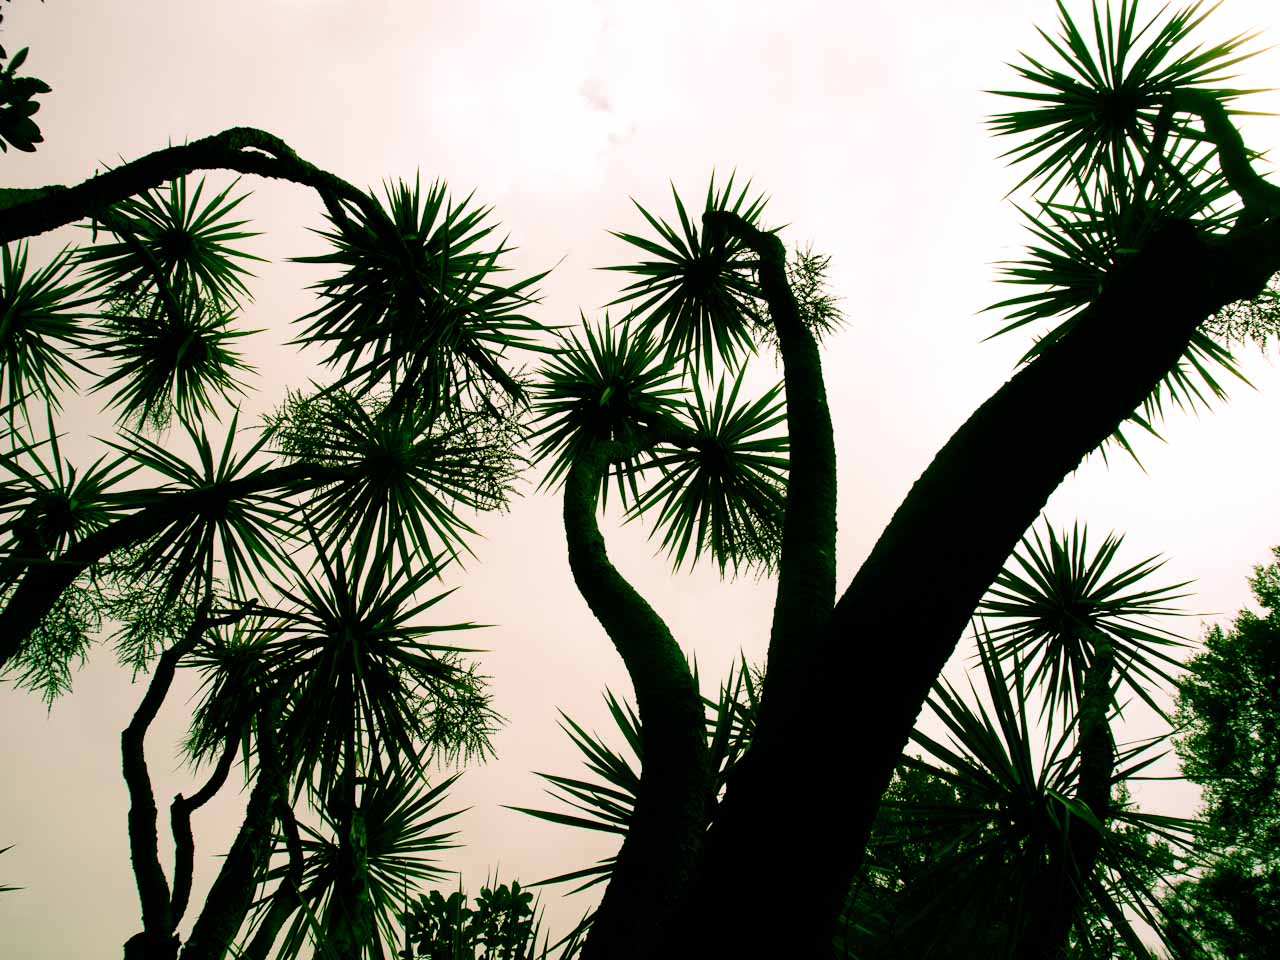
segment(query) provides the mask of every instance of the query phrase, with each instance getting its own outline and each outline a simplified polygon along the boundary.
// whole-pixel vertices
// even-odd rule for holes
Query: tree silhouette
[[[1230,628],[1212,627],[1205,638],[1203,651],[1188,662],[1188,672],[1179,685],[1177,715],[1183,732],[1177,743],[1184,775],[1201,786],[1203,805],[1200,815],[1208,832],[1209,850],[1198,875],[1177,885],[1168,903],[1177,920],[1178,946],[1188,956],[1255,958],[1266,956],[1280,933],[1280,864],[1276,855],[1280,838],[1280,786],[1277,782],[1277,758],[1280,748],[1276,693],[1280,685],[1280,549],[1272,563],[1255,567],[1249,583],[1262,615],[1241,609]]]
[[[146,698],[122,739],[143,924],[129,956],[174,956],[190,883],[189,811],[222,786],[238,754],[252,783],[245,820],[181,955],[219,957],[239,934],[305,929],[343,956],[377,953],[385,936],[378,862],[420,834],[403,816],[404,844],[378,831],[417,801],[411,782],[429,755],[483,750],[492,715],[463,651],[428,640],[419,595],[467,545],[466,510],[499,506],[517,469],[521,414],[534,401],[533,455],[549,463],[545,486],[561,489],[573,579],[625,663],[634,688],[644,756],[629,827],[583,953],[587,958],[708,955],[825,956],[913,723],[981,598],[1062,478],[1131,422],[1151,431],[1167,403],[1194,405],[1234,366],[1210,319],[1262,295],[1280,267],[1280,190],[1259,175],[1230,115],[1241,90],[1226,85],[1251,36],[1196,46],[1200,3],[1147,22],[1124,0],[1080,30],[1060,4],[1059,68],[1025,57],[1016,109],[993,119],[1034,192],[1031,250],[1006,276],[1029,291],[1003,302],[1007,332],[1048,324],[1017,373],[963,424],[915,483],[851,583],[837,596],[835,572],[835,454],[818,341],[835,317],[812,277],[822,261],[789,254],[750,189],[712,185],[697,217],[676,196],[676,226],[640,208],[652,236],[618,234],[646,259],[616,267],[635,278],[614,303],[625,316],[552,338],[527,314],[539,276],[499,283],[504,244],[491,244],[488,210],[450,200],[443,185],[393,184],[380,199],[309,163],[271,133],[241,127],[154,152],[78,183],[0,192],[5,319],[1,349],[8,429],[0,661],[28,685],[56,691],[98,622],[119,617],[124,661],[153,670]],[[203,169],[286,180],[315,190],[330,219],[319,307],[301,319],[297,344],[321,350],[333,380],[291,400],[250,444],[234,416],[220,446],[203,423],[241,391],[236,319],[247,267],[229,190],[203,204],[187,177]],[[777,597],[752,744],[734,763],[720,796],[695,676],[661,617],[610,564],[595,516],[610,482],[630,516],[649,516],[677,566],[708,556],[723,570],[776,570]],[[190,733],[192,753],[215,763],[209,782],[173,807],[178,862],[168,878],[155,856],[156,814],[141,743],[177,668],[192,665],[209,678]],[[55,444],[59,393],[82,383],[103,391],[122,422],[110,456],[74,471]],[[1104,733],[1113,671],[1136,663],[1115,642],[1065,687],[1098,722],[1098,803],[1107,803],[1114,754]],[[29,270],[23,239],[86,220],[104,241]],[[785,379],[777,390],[746,399],[742,364],[761,343],[777,349]],[[333,835],[322,885],[291,806],[305,796]],[[531,394],[509,357],[527,348],[546,354]],[[147,433],[164,427],[187,436],[194,453],[183,457]],[[770,906],[741,923],[744,876]],[[1017,687],[991,653],[985,663],[995,687]],[[762,823],[788,822],[787,842],[761,837]],[[1016,469],[991,469],[1016,448]]]

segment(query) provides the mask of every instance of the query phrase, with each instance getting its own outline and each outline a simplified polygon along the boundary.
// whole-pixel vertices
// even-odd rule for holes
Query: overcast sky
[[[547,323],[571,323],[614,297],[616,276],[591,269],[631,257],[606,231],[643,229],[628,197],[670,216],[669,179],[689,198],[704,193],[709,172],[736,170],[771,196],[765,219],[788,241],[832,255],[832,293],[841,298],[849,325],[826,344],[825,365],[840,461],[839,570],[843,589],[906,491],[947,437],[1011,372],[1030,335],[981,342],[997,322],[981,308],[1010,294],[994,282],[996,262],[1018,255],[1024,236],[1005,194],[1017,180],[982,124],[1002,103],[981,90],[1010,85],[1017,51],[1043,51],[1034,28],[1054,26],[1049,0],[887,3],[523,0],[470,4],[391,0],[230,0],[226,2],[21,0],[4,6],[3,45],[32,47],[26,69],[54,87],[38,117],[46,140],[36,154],[0,157],[9,186],[76,182],[104,166],[239,124],[278,134],[307,159],[361,186],[396,177],[440,178],[494,208],[518,249],[510,263],[526,273],[557,265],[535,316]],[[452,793],[464,844],[441,865],[460,870],[474,892],[490,870],[526,882],[587,865],[610,851],[609,844],[499,807],[544,805],[536,770],[578,776],[580,759],[556,725],[558,707],[591,729],[609,730],[601,689],[629,690],[623,667],[570,581],[555,495],[534,493],[535,473],[508,514],[480,518],[475,553],[441,616],[495,625],[473,636],[506,726],[494,741],[499,759],[468,772]],[[118,738],[143,691],[102,649],[48,716],[36,697],[0,689],[0,844],[0,881],[27,887],[0,897],[0,954],[17,958],[110,957],[140,925],[127,845]],[[1230,404],[1196,416],[1173,413],[1162,429],[1169,443],[1137,439],[1145,471],[1123,457],[1093,458],[1054,495],[1047,512],[1058,526],[1084,520],[1099,539],[1110,530],[1127,534],[1124,559],[1166,554],[1168,581],[1196,579],[1195,616],[1178,625],[1193,635],[1247,602],[1246,576],[1280,539],[1275,420],[1280,384],[1273,356],[1241,350],[1242,367],[1257,389],[1232,383]],[[262,413],[316,372],[284,344],[312,301],[304,286],[318,275],[284,258],[320,251],[321,205],[310,191],[288,184],[244,181],[255,193],[242,208],[265,234],[245,246],[263,257],[244,325],[262,330],[246,349],[259,370],[245,409]],[[607,531],[612,555],[714,680],[739,653],[763,659],[772,593],[769,582],[722,583],[707,569],[673,576],[637,526]],[[150,768],[162,801],[194,782],[176,756],[191,684],[172,694],[148,741]],[[243,800],[231,788],[196,816],[197,905],[240,818]],[[1274,44],[1280,24],[1274,0],[1228,0],[1198,34],[1206,42],[1256,27]],[[1151,811],[1190,813],[1195,795],[1184,788],[1135,790]],[[1280,87],[1280,54],[1269,51],[1241,68],[1246,87]],[[554,888],[544,899],[554,929],[563,929],[593,903],[588,894],[562,901]],[[1249,121],[1249,145],[1277,152],[1280,119]],[[81,235],[69,229],[34,246],[42,256]],[[79,421],[61,424],[87,452],[91,429]],[[1018,470],[1017,437],[992,471]],[[1253,108],[1280,112],[1280,96],[1266,93]],[[764,361],[755,383],[777,377]]]

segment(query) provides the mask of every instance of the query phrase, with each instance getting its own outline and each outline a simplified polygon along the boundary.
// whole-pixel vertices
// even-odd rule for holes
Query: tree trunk
[[[706,803],[711,790],[703,705],[686,660],[663,621],[610,563],[595,519],[599,487],[609,462],[609,445],[598,445],[571,467],[565,484],[564,517],[570,564],[578,589],[618,650],[626,666],[635,691],[642,733],[641,779],[632,821],[583,950],[584,960],[637,960],[656,956],[662,934],[692,885],[706,827]]]
[[[1071,928],[1087,895],[1082,886],[1094,873],[1102,838],[1091,825],[1073,821],[1067,848],[1051,851],[1044,875],[1035,882],[1029,894],[1030,912],[1017,954],[1020,960],[1058,960],[1065,955]],[[1114,651],[1109,638],[1100,634],[1095,637],[1094,658],[1087,671],[1079,709],[1079,771],[1075,799],[1086,805],[1095,819],[1105,827],[1110,815],[1110,795],[1115,763],[1114,741],[1109,724],[1110,709],[1113,702],[1111,681],[1115,665]]]
[[[978,409],[947,443],[911,490],[835,609],[815,664],[799,682],[769,691],[776,708],[761,726],[727,793],[712,830],[695,906],[702,920],[678,955],[830,956],[830,940],[845,894],[862,857],[876,809],[932,683],[953,651],[976,604],[1054,489],[1085,455],[1099,446],[1177,364],[1198,324],[1227,303],[1256,295],[1280,266],[1280,222],[1271,219],[1212,240],[1177,222],[1160,231],[1062,339],[1023,369]],[[751,878],[751,899],[769,907],[747,911],[742,879]],[[761,844],[762,831],[780,824],[778,841]]]

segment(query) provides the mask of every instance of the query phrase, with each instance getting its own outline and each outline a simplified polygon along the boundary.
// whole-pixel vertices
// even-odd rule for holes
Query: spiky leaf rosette
[[[440,826],[463,811],[437,812],[458,773],[429,788],[419,777],[394,773],[369,780],[363,787],[355,817],[363,828],[364,856],[356,868],[361,872],[356,881],[367,890],[373,927],[370,941],[361,945],[361,957],[384,958],[397,942],[396,922],[407,890],[418,890],[424,882],[444,880],[450,872],[436,865],[438,853],[458,846],[451,841],[457,831],[440,831]],[[351,857],[337,837],[347,828],[331,808],[320,806],[320,829],[299,823],[303,870],[299,889],[305,908],[299,909],[283,935],[276,956],[282,960],[295,960],[311,938],[320,940],[316,956],[330,956],[323,935],[334,928],[336,915],[354,906],[342,903],[338,891],[350,882]],[[288,883],[288,863],[273,867],[268,878]],[[277,840],[278,852],[287,854],[287,840]],[[270,899],[258,904],[263,914]]]
[[[1100,189],[1082,193],[1075,203],[1040,204],[1040,217],[1021,210],[1035,238],[1026,258],[1004,264],[1002,281],[1034,288],[1032,292],[1003,300],[986,309],[1006,311],[1009,322],[992,336],[1008,333],[1034,321],[1062,318],[1023,355],[1022,362],[1031,362],[1073,329],[1083,310],[1096,300],[1137,251],[1171,218],[1189,220],[1208,233],[1228,227],[1230,219],[1218,211],[1230,192],[1221,175],[1215,175],[1202,191],[1174,189],[1157,204],[1139,195],[1138,186],[1130,182],[1115,189]],[[1154,424],[1163,417],[1166,399],[1184,410],[1206,405],[1206,393],[1222,400],[1227,395],[1219,380],[1222,371],[1247,383],[1229,350],[1204,330],[1195,330],[1183,357],[1128,419],[1158,437]],[[1133,454],[1122,427],[1117,429],[1110,439]]]
[[[637,451],[616,468],[618,493],[625,503],[629,492],[633,501],[639,496],[634,474],[643,454],[652,444],[646,431],[668,421],[678,408],[673,398],[680,390],[669,385],[679,377],[673,365],[651,333],[634,330],[627,324],[612,326],[607,316],[595,327],[583,317],[584,339],[573,331],[560,334],[561,344],[539,370],[534,403],[540,420],[533,436],[535,457],[552,461],[541,486],[552,487],[562,481],[572,464],[594,445],[613,442]]]
[[[1188,38],[1212,10],[1197,0],[1160,21],[1168,7],[1149,20],[1138,21],[1138,3],[1122,0],[1114,17],[1112,4],[1092,4],[1092,28],[1081,29],[1058,0],[1060,37],[1039,32],[1061,62],[1059,67],[1045,65],[1027,54],[1014,69],[1031,89],[993,91],[1029,103],[1027,108],[996,115],[990,123],[994,134],[1015,136],[1023,141],[1005,154],[1013,162],[1030,162],[1035,165],[1018,186],[1034,181],[1052,197],[1064,188],[1102,186],[1109,189],[1138,177],[1151,165],[1153,176],[1195,181],[1204,155],[1175,149],[1156,161],[1150,157],[1161,109],[1175,93],[1195,89],[1226,103],[1252,91],[1220,86],[1234,78],[1225,72],[1253,54],[1240,51],[1257,33],[1240,34],[1214,46],[1188,45]],[[1176,141],[1201,142],[1204,134],[1185,120],[1173,118],[1166,133]]]
[[[741,567],[771,570],[777,562],[785,505],[788,439],[774,429],[786,419],[781,383],[754,402],[738,402],[744,373],[739,373],[726,394],[726,383],[722,378],[713,397],[707,397],[694,377],[694,402],[686,402],[686,413],[693,426],[689,435],[655,449],[650,466],[660,469],[663,476],[636,501],[630,515],[638,516],[657,510],[654,533],[662,532],[661,546],[672,557],[675,569],[705,553],[715,560],[723,576],[728,566],[736,573]]]
[[[74,543],[106,525],[120,513],[120,504],[110,490],[138,468],[125,464],[125,457],[99,459],[81,473],[63,457],[50,410],[45,440],[25,440],[17,430],[10,437],[14,449],[0,455],[0,553],[0,584],[8,585],[29,564],[54,557]]]
[[[633,200],[640,213],[659,236],[659,242],[628,233],[612,234],[658,259],[602,268],[640,276],[608,305],[627,304],[630,317],[640,318],[637,330],[641,335],[658,335],[669,360],[683,359],[688,366],[710,371],[714,356],[727,366],[736,367],[740,356],[755,352],[759,289],[752,275],[754,257],[740,240],[715,232],[709,237],[691,220],[673,184],[672,191],[680,224],[678,231]],[[705,209],[735,213],[754,228],[766,202],[762,195],[748,202],[749,183],[734,197],[732,175],[722,189],[717,190],[713,176],[708,187]]]
[[[453,410],[447,414],[409,394],[360,397],[344,391],[327,390],[311,395],[293,394],[268,423],[277,451],[294,460],[345,468],[349,477],[308,494],[307,517],[320,533],[325,547],[378,536],[395,545],[402,565],[437,556],[449,561],[468,549],[465,538],[475,531],[461,516],[462,509],[481,511],[504,508],[523,460],[514,451],[520,432],[516,409]]]
[[[328,219],[333,229],[319,233],[334,247],[329,254],[296,258],[300,262],[330,265],[341,272],[314,285],[322,304],[299,320],[305,326],[296,343],[319,345],[328,351],[324,362],[342,369],[338,384],[362,393],[386,386],[419,395],[430,406],[452,407],[466,402],[473,406],[493,393],[522,397],[521,384],[504,369],[503,354],[511,348],[538,349],[533,336],[543,328],[522,312],[537,300],[534,288],[546,272],[506,285],[495,282],[500,257],[512,249],[503,242],[487,250],[482,244],[497,226],[487,221],[491,208],[472,206],[470,196],[455,205],[439,180],[424,193],[416,181],[387,186],[385,206],[370,194],[372,205],[331,207]]]
[[[218,298],[199,294],[194,286],[176,288],[168,305],[158,300],[145,301],[139,311],[129,310],[124,300],[114,301],[107,309],[103,341],[96,347],[97,354],[114,366],[91,390],[95,392],[115,388],[106,407],[118,409],[120,420],[141,426],[168,427],[174,413],[184,420],[195,420],[212,411],[218,399],[229,402],[245,387],[239,376],[254,370],[234,347],[235,341],[257,331],[234,329],[235,315]]]
[[[20,242],[12,251],[7,243],[0,247],[0,400],[8,407],[20,406],[29,393],[37,392],[49,403],[57,405],[57,390],[75,385],[68,368],[86,369],[71,357],[69,351],[85,346],[86,334],[81,321],[96,315],[78,310],[94,299],[76,296],[85,288],[84,282],[67,280],[73,267],[69,251],[65,249],[41,269],[32,271],[28,266],[28,247]]]
[[[1143,583],[1164,564],[1156,556],[1118,571],[1112,567],[1123,538],[1110,534],[1094,554],[1089,551],[1087,529],[1077,526],[1058,535],[1046,521],[1044,539],[1037,530],[1025,537],[980,604],[978,612],[990,625],[997,655],[1006,659],[1013,657],[1028,665],[1031,685],[1044,685],[1047,709],[1054,707],[1068,711],[1081,700],[1085,675],[1094,659],[1100,634],[1111,642],[1118,681],[1163,715],[1150,689],[1160,682],[1174,683],[1167,670],[1180,664],[1169,652],[1185,645],[1181,637],[1151,622],[1151,618],[1181,614],[1171,603],[1187,595],[1179,592],[1188,582],[1152,587]]]
[[[1008,671],[1002,670],[991,636],[979,634],[978,647],[990,712],[971,687],[971,697],[962,697],[943,680],[936,684],[927,704],[949,734],[947,744],[916,730],[910,737],[926,756],[904,755],[904,763],[955,789],[955,803],[895,804],[895,820],[902,826],[904,841],[929,840],[941,854],[902,894],[897,922],[900,935],[913,939],[953,938],[951,942],[981,947],[982,955],[996,955],[1013,944],[1029,917],[1025,894],[1052,861],[1067,862],[1072,882],[1093,914],[1102,914],[1128,946],[1144,951],[1132,919],[1133,914],[1159,930],[1161,907],[1150,880],[1151,864],[1130,840],[1132,831],[1149,834],[1187,853],[1197,831],[1195,821],[1140,813],[1113,800],[1105,824],[1071,794],[1079,776],[1079,756],[1071,744],[1076,726],[1073,721],[1038,749],[1039,738],[1028,722],[1028,689],[1023,662],[1013,655]],[[1160,757],[1150,752],[1163,738],[1119,752],[1111,779],[1113,787],[1135,776]],[[1100,845],[1094,870],[1083,876],[1064,855],[1075,831],[1096,831]]]
[[[264,653],[275,687],[288,695],[287,713],[282,726],[283,739],[315,793],[323,799],[331,795],[342,775],[365,776],[372,769],[394,769],[415,764],[425,748],[430,756],[482,756],[489,751],[489,738],[498,718],[490,708],[466,711],[470,725],[449,730],[450,742],[427,742],[435,728],[421,701],[472,701],[484,691],[479,677],[464,669],[459,657],[468,649],[431,642],[432,635],[474,628],[476,624],[421,625],[416,620],[448,593],[417,601],[415,595],[435,576],[431,565],[403,566],[392,563],[390,547],[375,548],[369,540],[357,540],[332,556],[314,539],[317,561],[312,571],[294,570],[291,584],[277,584],[284,606],[264,628],[274,634]]]
[[[241,229],[248,221],[228,219],[248,194],[231,197],[237,179],[202,206],[203,178],[190,193],[185,176],[170,181],[168,191],[157,189],[113,205],[107,228],[117,239],[81,249],[76,257],[90,279],[103,290],[103,299],[121,302],[127,311],[137,312],[147,304],[190,289],[197,300],[211,298],[228,310],[235,310],[241,298],[250,297],[244,278],[253,276],[240,261],[259,261],[263,259],[232,246],[235,242],[258,235]]]
[[[224,577],[235,596],[253,596],[255,579],[278,568],[288,541],[280,536],[288,507],[279,494],[257,493],[240,495],[238,487],[253,489],[254,481],[269,469],[256,461],[266,439],[265,434],[240,455],[235,452],[238,414],[231,419],[221,451],[215,452],[206,430],[183,420],[182,425],[196,453],[191,460],[140,434],[126,432],[127,444],[108,442],[133,464],[156,472],[164,481],[164,486],[119,495],[119,506],[140,511],[152,508],[164,511],[169,522],[139,549],[133,559],[136,577],[163,584],[164,602],[170,603],[193,590],[193,583],[211,583],[214,577]],[[165,498],[177,489],[201,493],[186,509],[174,513]]]

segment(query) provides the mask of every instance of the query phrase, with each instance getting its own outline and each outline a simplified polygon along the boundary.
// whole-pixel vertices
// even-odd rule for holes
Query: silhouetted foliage
[[[632,278],[610,305],[626,313],[554,332],[531,316],[541,273],[508,281],[490,210],[415,179],[367,192],[308,162],[270,132],[240,127],[155,152],[74,184],[0,190],[0,394],[9,442],[0,454],[0,669],[50,699],[65,691],[100,629],[114,624],[118,659],[150,681],[121,742],[142,925],[125,957],[203,960],[227,955],[374,957],[389,951],[409,886],[437,877],[443,783],[426,783],[429,762],[484,756],[497,720],[470,649],[441,641],[472,623],[425,624],[442,580],[470,550],[472,511],[503,509],[528,449],[560,494],[572,577],[629,672],[635,702],[609,701],[640,768],[565,718],[600,780],[547,779],[583,815],[536,814],[623,835],[617,857],[553,880],[609,881],[582,948],[586,957],[830,956],[833,941],[852,948],[1054,959],[1064,950],[1143,952],[1131,915],[1170,935],[1153,887],[1192,839],[1188,823],[1134,812],[1119,786],[1151,762],[1139,749],[1117,749],[1111,727],[1122,688],[1158,703],[1149,685],[1168,681],[1170,635],[1131,619],[1162,612],[1176,588],[1136,589],[1152,561],[1108,574],[1117,539],[1089,557],[1082,533],[1025,537],[1050,494],[1084,456],[1169,412],[1224,395],[1223,373],[1239,375],[1228,345],[1271,336],[1280,248],[1280,189],[1260,176],[1232,118],[1241,95],[1229,72],[1250,54],[1251,34],[1200,44],[1201,3],[1139,21],[1137,4],[1122,0],[1078,26],[1062,3],[1051,57],[1022,57],[1015,107],[991,121],[1027,173],[1029,253],[1004,271],[1021,293],[1000,303],[1004,333],[1038,331],[1017,373],[965,422],[919,478],[843,594],[835,582],[836,455],[819,345],[842,319],[823,283],[828,257],[789,249],[750,187],[712,180],[700,211],[676,193],[669,221],[636,204],[644,228],[613,234],[643,259],[609,266]],[[329,382],[295,387],[275,413],[252,425],[236,408],[252,384],[240,317],[254,260],[235,182],[205,198],[201,170],[267,177],[313,189],[325,211],[324,253],[298,258],[326,270],[293,342],[318,354]],[[709,558],[722,573],[777,573],[766,674],[740,666],[711,703],[668,625],[611,565],[597,518],[611,485],[628,519],[648,520],[676,569]],[[174,868],[162,869],[144,739],[180,668],[202,677],[185,747],[205,782],[170,805]],[[184,943],[177,936],[192,894],[193,812],[223,788],[237,765],[248,787],[243,822]],[[407,918],[425,945],[449,922],[489,953],[520,952],[528,905],[514,887],[463,922],[463,903],[428,897]],[[74,469],[59,448],[62,397],[101,393],[118,429],[89,469]],[[0,139],[32,150],[38,81],[16,76],[24,50],[0,76]],[[985,594],[977,632],[983,696],[965,694],[937,679]],[[90,241],[31,269],[26,239],[78,223]],[[746,368],[762,344],[776,349],[784,382],[751,398]],[[949,731],[946,743],[912,728],[925,704]],[[746,880],[766,908],[737,924]],[[964,881],[942,897],[925,880],[943,870]],[[516,361],[539,352],[532,381]],[[1056,733],[1033,730],[1035,708]],[[946,575],[922,578],[926,559]]]

